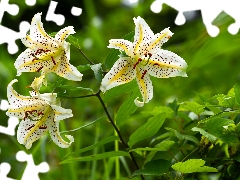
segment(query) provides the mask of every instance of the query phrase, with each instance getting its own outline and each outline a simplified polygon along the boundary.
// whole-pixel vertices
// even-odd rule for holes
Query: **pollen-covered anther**
[[[52,61],[55,66],[56,64],[56,63],[53,57],[51,56]]]
[[[29,114],[33,114],[31,113],[38,111],[36,110],[33,110],[29,111],[25,111],[25,112],[24,120],[29,116]]]
[[[148,53],[149,59],[152,55],[152,53]]]
[[[38,72],[44,67],[42,66],[39,68],[38,68],[36,72]]]
[[[39,126],[39,129],[47,129],[47,126]]]
[[[45,114],[42,112],[38,112],[38,116],[43,115]]]
[[[147,72],[147,70],[144,70],[143,74],[142,74],[141,78],[142,80]]]

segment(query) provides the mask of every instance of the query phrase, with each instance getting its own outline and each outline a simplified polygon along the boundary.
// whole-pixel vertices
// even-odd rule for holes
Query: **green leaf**
[[[67,39],[69,41],[67,42],[71,42],[69,43],[79,49],[81,49],[80,44],[78,40],[78,39],[71,35],[69,35]]]
[[[116,123],[118,126],[128,118],[131,114],[135,112],[138,107],[135,105],[134,101],[140,94],[140,92],[138,88],[136,88],[132,93],[124,102],[119,109],[116,115],[115,120],[116,118]]]
[[[166,118],[166,113],[161,113],[149,119],[147,123],[146,123],[135,131],[130,137],[128,143],[131,148],[135,143],[136,143],[142,140],[150,137],[157,133],[158,130],[160,129]]]
[[[190,159],[184,162],[180,162],[176,163],[173,165],[172,166],[173,169],[178,171],[184,174],[188,173],[199,172],[217,172],[219,171],[215,168],[207,166],[204,166],[205,162],[204,160],[200,159]]]
[[[111,152],[107,152],[99,154],[95,154],[90,156],[79,157],[75,158],[70,158],[62,161],[58,164],[62,164],[69,163],[79,161],[93,161],[100,160],[112,157],[126,156],[130,157],[128,153],[123,151],[113,151]]]
[[[91,69],[93,70],[95,77],[99,82],[101,82],[103,78],[102,69],[101,65],[102,65],[100,62],[99,64],[91,65]]]
[[[179,111],[189,111],[193,112],[198,115],[203,112],[204,112],[204,107],[206,106],[202,105],[201,105],[196,102],[192,102],[186,101],[188,102],[185,102],[181,104],[180,103]]]
[[[177,102],[176,98],[173,102],[169,103],[168,102],[168,107],[170,107],[174,112],[174,116],[177,116],[178,112],[179,106],[177,103]]]
[[[81,72],[91,69],[91,65],[89,64],[85,64],[87,65],[81,65],[77,66],[77,69]]]
[[[103,63],[103,67],[106,69],[110,69],[117,60],[119,59],[120,51],[116,49],[111,49],[106,59]],[[132,40],[134,36],[134,32],[135,31],[131,32],[125,35],[122,39],[123,39],[127,40],[132,41]]]
[[[240,83],[236,83],[234,87],[234,90],[236,101],[239,107],[240,105]]]
[[[133,151],[168,151],[175,143],[174,141],[170,141],[166,140],[167,141],[162,141],[162,142],[158,144],[153,148],[148,147],[142,148],[131,149],[130,152]]]
[[[174,133],[176,137],[180,140],[188,140],[193,142],[197,145],[201,144],[200,143],[199,140],[195,137],[191,135],[186,135],[180,134],[177,130],[170,128],[166,127],[165,129],[166,129]]]
[[[154,175],[156,176],[163,175],[163,174],[168,172],[171,165],[171,162],[163,159],[159,159],[157,160],[153,160],[145,164],[143,168],[134,172],[133,175],[133,176],[140,175]]]
[[[217,94],[219,95],[216,95],[211,98],[216,99],[217,99],[219,103],[219,105],[223,107],[227,107],[232,108],[234,106],[235,102],[235,97],[234,97],[227,95],[221,94]]]
[[[91,150],[95,148],[103,145],[110,142],[114,141],[119,140],[119,137],[115,136],[111,136],[109,137],[108,137],[100,141],[95,144],[92,145],[78,150],[70,153],[66,155],[63,159],[64,159],[68,156],[70,156],[85,152]]]
[[[195,131],[196,131],[203,135],[204,136],[212,143],[216,142],[217,138],[214,136],[210,134],[204,130],[200,128],[196,127],[195,127],[190,130]]]
[[[213,118],[206,122],[202,128],[210,134],[214,136],[224,142],[228,144],[233,145],[239,143],[239,141],[237,137],[231,132],[226,130],[223,126],[227,126],[235,123],[234,122],[234,121],[228,119],[222,118]]]
[[[174,116],[174,112],[170,107],[162,106],[158,106],[160,107],[156,107],[151,111],[144,111],[141,113],[153,115],[157,115],[162,113],[166,113],[168,119],[169,118],[170,118]]]
[[[134,90],[138,87],[136,80],[134,80],[130,82],[119,86],[113,88],[109,90],[104,94],[103,98],[104,102],[108,102],[111,99],[121,94],[126,93],[132,92]]]

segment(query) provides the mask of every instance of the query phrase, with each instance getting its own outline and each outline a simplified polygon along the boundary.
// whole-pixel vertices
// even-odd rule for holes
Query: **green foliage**
[[[168,161],[163,159],[157,159],[159,160],[154,160],[149,162],[144,165],[142,169],[138,170],[133,173],[133,176],[140,175],[150,175],[159,176],[164,174],[168,172],[171,165],[172,164]]]
[[[172,166],[173,169],[178,171],[184,174],[186,173],[201,172],[218,172],[218,170],[217,169],[212,167],[204,166],[205,162],[204,160],[200,159],[190,159],[184,162],[180,162],[176,163],[173,165]]]
[[[138,129],[130,136],[129,141],[128,143],[131,148],[135,143],[136,143],[142,140],[150,137],[157,133],[158,130],[160,129],[164,122],[166,118],[166,114],[165,113],[161,113],[151,118],[143,125]]]

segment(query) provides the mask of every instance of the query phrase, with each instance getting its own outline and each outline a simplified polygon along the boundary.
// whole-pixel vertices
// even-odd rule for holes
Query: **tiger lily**
[[[44,29],[41,20],[41,13],[37,13],[33,18],[31,23],[30,30],[30,34],[25,37],[21,39],[22,43],[28,48],[20,54],[14,64],[14,65],[17,70],[17,75],[20,76],[22,72],[42,72],[40,73],[45,74],[53,72],[60,76],[69,80],[81,81],[83,75],[74,66],[69,63],[70,55],[70,43],[65,41],[67,37],[71,34],[75,33],[75,32],[72,26],[65,27],[56,34],[55,37],[52,37],[47,34]]]
[[[168,41],[168,39],[174,34],[167,28],[160,32],[161,33],[154,34],[146,22],[140,17],[136,17],[138,18],[134,18],[135,28],[134,42],[122,39],[114,39],[110,40],[108,48],[114,48],[119,50],[125,55],[120,55],[120,57],[109,71],[102,80],[100,89],[103,93],[112,88],[129,82],[136,79],[138,85],[142,96],[143,101],[142,102],[138,100],[138,96],[134,101],[137,106],[142,107],[144,103],[148,103],[153,97],[153,88],[151,80],[149,75],[159,78],[167,78],[171,77],[180,76],[187,77],[185,70],[187,66],[186,62],[180,57],[174,53],[166,50],[161,49],[162,44]]]
[[[74,140],[71,135],[65,135],[70,142],[67,142],[63,140],[59,133],[59,121],[73,116],[71,109],[65,109],[60,106],[60,101],[56,97],[56,93],[49,93],[39,94],[37,89],[30,92],[31,96],[23,96],[19,94],[14,90],[12,86],[18,80],[14,79],[14,80],[10,82],[7,88],[7,94],[8,100],[10,105],[7,112],[6,111],[7,116],[11,117],[13,116],[22,119],[19,125],[17,132],[17,139],[19,143],[25,145],[26,149],[30,149],[33,143],[41,137],[48,131],[49,131],[52,140],[60,147],[65,148],[69,147]],[[39,81],[39,79],[35,79],[35,81]],[[38,86],[33,86],[36,88]]]

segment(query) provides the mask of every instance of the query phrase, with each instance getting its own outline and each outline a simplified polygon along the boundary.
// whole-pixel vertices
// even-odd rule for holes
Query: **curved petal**
[[[41,21],[41,14],[43,13],[36,13],[32,19],[32,20],[30,28],[30,36],[32,40],[40,43],[41,44],[48,46],[53,47],[57,45],[57,42],[50,36],[46,33],[43,27],[43,25]]]
[[[14,65],[17,70],[17,75],[20,76],[22,72],[32,72],[47,71],[45,72],[51,71],[51,70],[56,63],[54,60],[52,60],[50,52],[39,51],[39,49],[35,50],[30,49],[28,48],[18,56],[17,60],[15,61]],[[36,54],[38,55],[35,55]]]
[[[54,120],[54,113],[53,109],[49,106],[47,106],[42,113],[38,119],[38,121],[31,121],[31,119],[29,118],[22,120],[19,126],[17,134],[17,138],[20,144],[24,144],[27,149],[31,148],[33,142],[39,139],[50,127],[49,122],[53,122]]]
[[[17,139],[19,143],[25,145],[26,149],[30,149],[31,147],[33,142],[34,142],[40,138],[45,134],[48,129],[47,125],[44,123],[40,125],[37,121],[32,121],[29,119],[25,119],[27,120],[22,120],[19,125],[17,132]]]
[[[110,41],[109,39],[109,44],[108,48],[113,48],[121,50],[119,51],[124,51],[127,55],[131,56],[131,54],[129,54],[129,51],[132,46],[132,42],[128,41],[129,40],[119,39],[111,39]]]
[[[70,109],[66,109],[59,106],[53,105],[50,106],[53,108],[53,109],[55,113],[55,121],[57,121],[65,119],[71,117],[73,117],[72,110]]]
[[[63,140],[59,133],[59,121],[52,121],[50,122],[49,120],[49,126],[50,124],[49,130],[51,138],[55,144],[56,144],[60,147],[63,148],[67,148],[72,144],[70,143],[74,142],[74,138],[70,135],[65,135],[66,139],[67,137],[70,142],[67,142]]]
[[[33,88],[34,91],[39,92],[39,91],[42,86],[43,83],[46,87],[47,83],[45,76],[46,75],[42,75],[39,77],[35,77],[33,81],[30,86],[32,88]]]
[[[68,59],[67,58],[66,54],[64,53],[60,58],[57,65],[51,70],[56,73],[56,74],[69,80],[77,81],[81,81],[82,80],[82,76],[83,76],[77,69],[77,68],[70,64]]]
[[[176,54],[172,52],[165,50],[160,50],[158,53],[153,55],[146,66],[146,70],[147,69],[149,74],[155,77],[162,78],[166,78],[178,76],[187,77],[185,70],[186,70],[187,66],[186,62],[179,56]]]
[[[145,20],[138,16],[137,18],[134,18],[135,27],[135,31],[134,42],[131,50],[133,51],[131,52],[132,56],[135,56],[137,54],[143,55],[145,52],[148,45],[147,42],[149,42],[154,36],[154,34],[148,25],[145,21]]]
[[[115,63],[111,69],[105,76],[102,80],[100,90],[103,92],[105,92],[110,89],[116,86],[127,83],[133,80],[136,76],[136,72],[134,68],[134,64],[132,63],[130,58],[119,58]]]
[[[55,35],[55,39],[62,44],[63,43],[64,43],[66,39],[70,34],[74,34],[75,33],[74,28],[73,26],[70,26],[66,27],[62,29]]]
[[[140,91],[142,95],[143,102],[141,102],[137,100],[139,98],[136,98],[134,102],[135,102],[136,106],[142,107],[144,103],[147,103],[152,99],[153,95],[153,90],[152,81],[151,81],[149,76],[146,70],[140,67],[135,68],[137,69],[136,78]]]
[[[149,44],[147,48],[147,51],[153,54],[158,52],[161,48],[162,44],[168,41],[173,34],[169,29],[170,28],[166,28],[159,33],[155,34],[153,39],[149,42]]]

